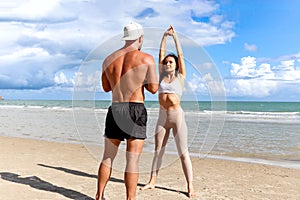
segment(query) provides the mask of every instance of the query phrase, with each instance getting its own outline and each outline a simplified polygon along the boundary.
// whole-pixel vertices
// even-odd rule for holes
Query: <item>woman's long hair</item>
[[[166,65],[166,60],[169,56],[170,57],[174,58],[176,65],[175,71],[175,75],[177,76],[179,69],[178,58],[175,54],[171,53],[169,54],[167,54],[164,58],[162,62],[162,65]],[[163,78],[166,74],[164,70],[163,71],[160,75],[160,78],[159,83],[161,82]]]

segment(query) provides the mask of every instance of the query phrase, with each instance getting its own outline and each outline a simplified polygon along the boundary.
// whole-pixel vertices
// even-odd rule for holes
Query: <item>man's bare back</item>
[[[126,194],[127,200],[135,200],[139,173],[138,172],[138,164],[146,136],[147,114],[144,104],[144,88],[154,94],[158,89],[158,82],[155,67],[155,63],[153,57],[146,53],[140,51],[143,41],[143,30],[141,25],[137,23],[131,23],[124,27],[124,34],[125,46],[111,54],[104,60],[102,70],[102,86],[105,92],[112,92],[112,104],[108,109],[105,125],[105,141],[103,157],[102,161],[99,167],[96,200],[104,199],[104,190],[111,174],[113,161],[118,151],[119,146],[121,142],[126,139],[126,165],[124,175],[124,181],[126,188]]]
[[[133,44],[128,43],[127,45],[113,53],[104,60],[103,66],[102,83],[103,87],[106,92],[112,91],[112,102],[144,102],[144,86],[149,92],[153,93],[157,92],[158,84],[155,71],[155,64],[154,60],[152,56],[146,53],[142,52],[135,47],[135,46],[139,44],[131,43]]]

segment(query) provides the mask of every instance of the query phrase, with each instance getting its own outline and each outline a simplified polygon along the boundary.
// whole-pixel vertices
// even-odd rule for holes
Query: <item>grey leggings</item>
[[[157,176],[162,163],[162,159],[169,136],[170,130],[172,129],[178,153],[180,157],[182,166],[186,180],[191,182],[193,178],[192,165],[188,150],[187,135],[187,128],[185,120],[184,112],[181,107],[175,110],[167,110],[160,108],[159,115],[156,128],[155,141],[155,152],[152,165],[152,176]]]

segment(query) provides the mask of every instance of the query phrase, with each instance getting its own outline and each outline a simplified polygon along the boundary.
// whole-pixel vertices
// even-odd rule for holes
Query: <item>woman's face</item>
[[[176,62],[174,58],[170,56],[166,58],[164,64],[164,68],[166,73],[175,71],[176,67]]]

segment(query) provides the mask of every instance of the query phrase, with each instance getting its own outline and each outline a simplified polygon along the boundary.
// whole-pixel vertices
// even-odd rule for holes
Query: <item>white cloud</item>
[[[202,64],[202,68],[203,67],[209,70],[210,69],[211,69],[216,66],[211,62],[206,62]]]
[[[186,88],[188,91],[189,92],[195,93],[203,95],[208,95],[213,99],[221,97],[225,97],[225,88],[223,82],[222,82],[219,80],[215,80],[211,74],[209,73],[206,74],[202,77],[194,73],[193,72],[192,78],[187,81],[188,86]]]
[[[296,69],[295,62],[295,60],[288,60],[286,61],[281,61],[279,65],[273,68],[276,72],[276,78],[279,79],[287,81],[300,81],[300,68]]]
[[[69,82],[64,73],[62,72],[61,72],[57,75],[55,75],[54,80],[55,83],[58,84],[65,84],[69,83]]]
[[[299,53],[284,55],[274,58],[267,58],[261,57],[263,58],[257,58],[257,61],[261,63],[266,62],[270,62],[268,63],[274,62],[278,62],[290,60],[300,60],[300,51]]]
[[[1,39],[0,60],[1,88],[10,89],[37,89],[54,86],[58,82],[66,81],[58,74],[65,69],[69,69],[75,75],[82,61],[93,48],[116,35],[122,33],[123,26],[131,21],[136,21],[140,23],[145,27],[153,27],[165,29],[172,23],[178,32],[187,36],[202,45],[209,45],[225,43],[231,40],[235,34],[233,31],[234,23],[227,21],[224,16],[215,14],[219,10],[219,5],[212,1],[200,0],[202,1],[173,1],[169,0],[165,1],[152,0],[142,1],[87,1],[59,0],[47,1],[31,0],[27,1],[13,0],[6,7],[5,12],[0,12],[0,29]],[[191,10],[195,13],[197,17],[209,17],[208,21],[204,23],[200,23],[192,19],[191,14]],[[159,41],[161,37],[152,40]]]
[[[244,43],[244,48],[248,51],[253,52],[257,51],[257,46],[254,44],[252,44]]]
[[[203,77],[203,79],[207,82],[213,81],[213,78],[210,73],[209,74],[205,74]]]
[[[227,94],[230,96],[237,96],[260,97],[266,97],[272,94],[280,88],[286,88],[287,86],[297,88],[300,83],[300,70],[295,65],[295,60],[289,60],[281,61],[279,65],[271,67],[270,63],[264,63],[257,65],[256,58],[248,56],[249,57],[243,57],[240,64],[234,63],[231,64],[232,67],[230,71],[233,78],[225,80],[225,84],[227,89]]]
[[[187,81],[187,85],[186,89],[190,91],[191,92],[196,92],[206,94],[208,94],[208,89],[207,87],[204,79],[198,75],[194,73],[193,74],[191,79]]]
[[[260,98],[261,97],[265,97],[270,95],[277,89],[277,85],[276,81],[271,80],[257,79],[226,79],[225,82],[226,92],[228,96],[236,96],[243,97],[241,96],[252,97],[256,97]]]
[[[222,22],[224,19],[225,18],[221,15],[213,15],[210,19],[210,21],[214,24],[218,24],[222,23]]]
[[[44,1],[35,0],[31,0],[27,1],[20,1],[16,7],[11,9],[11,14],[17,17],[31,19],[35,19],[39,18],[46,17],[51,13],[58,4],[59,2],[59,0]]]
[[[253,76],[255,65],[256,67],[256,61],[254,57],[243,57],[241,60],[241,64],[232,63],[231,65],[232,67],[230,71],[232,76],[235,77],[244,77]]]
[[[45,58],[50,56],[48,52],[41,48],[38,48],[35,47],[31,48],[25,48],[15,49],[15,51],[10,54],[4,55],[0,55],[0,64],[4,64],[3,65],[8,62],[10,63],[16,61],[16,59],[20,61],[26,60],[28,58],[36,57],[41,58]]]
[[[219,81],[214,79],[210,73],[204,75],[203,79],[205,80],[209,90],[210,94],[210,95],[214,100],[217,97],[221,97],[225,98],[226,93],[225,92],[225,88],[223,82]],[[223,98],[222,100],[224,100]]]
[[[231,75],[236,78],[252,78],[257,77],[266,79],[267,78],[274,78],[274,72],[271,71],[270,64],[264,63],[258,66],[257,67],[256,59],[255,57],[247,56],[249,57],[245,57],[241,58],[241,64],[232,63],[231,65],[232,67],[230,71]]]
[[[99,89],[103,91],[100,79],[102,71],[97,71],[95,72],[89,74],[89,73],[78,72],[76,75],[75,84],[75,90],[80,91],[89,91],[91,92],[97,90],[95,89]]]

